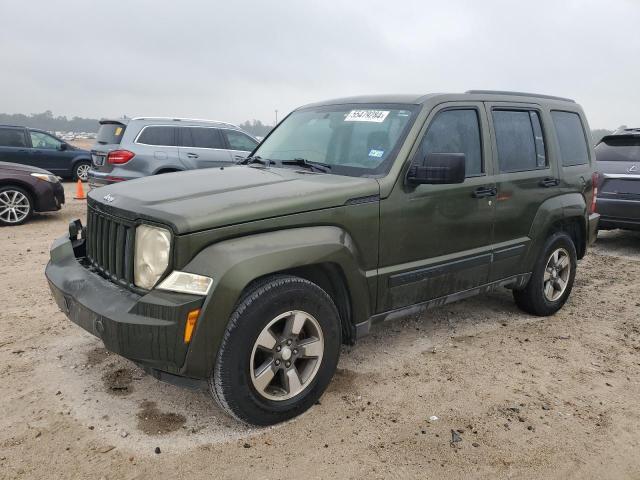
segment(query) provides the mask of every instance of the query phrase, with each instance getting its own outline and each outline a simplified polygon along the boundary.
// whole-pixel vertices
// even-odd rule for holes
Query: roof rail
[[[230,126],[236,128],[240,128],[235,125],[230,123],[221,121],[206,119],[181,118],[179,117],[135,117],[130,120],[161,120],[184,121],[194,121],[206,123],[212,123]]]
[[[507,95],[527,97],[531,97],[563,101],[575,103],[575,100],[568,98],[548,95],[531,93],[510,91],[488,90],[469,90],[464,93],[469,94],[480,94],[503,95]]]

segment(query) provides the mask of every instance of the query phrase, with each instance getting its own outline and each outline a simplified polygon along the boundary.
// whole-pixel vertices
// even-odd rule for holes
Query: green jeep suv
[[[587,123],[581,107],[569,99],[520,93],[472,91],[462,94],[398,95],[345,98],[303,106],[284,119],[241,165],[163,175],[104,187],[89,194],[86,227],[77,219],[53,245],[46,273],[56,303],[73,322],[100,338],[106,348],[136,362],[159,379],[190,386],[207,386],[222,408],[235,417],[251,424],[268,425],[296,416],[315,403],[329,384],[338,362],[341,343],[353,343],[379,322],[502,287],[511,289],[518,307],[533,315],[551,315],[563,306],[571,291],[578,261],[596,237],[598,215],[594,213],[593,156]]]

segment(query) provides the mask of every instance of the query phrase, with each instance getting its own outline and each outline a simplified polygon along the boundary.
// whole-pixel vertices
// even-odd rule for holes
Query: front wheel
[[[15,186],[0,187],[0,225],[11,226],[19,225],[24,223],[33,215],[33,202],[30,194],[22,188]]]
[[[572,289],[576,273],[577,259],[575,246],[570,236],[563,232],[556,232],[547,239],[527,285],[523,290],[514,290],[513,295],[518,307],[528,313],[540,316],[549,316],[557,312],[564,304],[568,298]]]
[[[256,425],[271,425],[299,415],[315,403],[327,387],[335,371],[339,357],[341,340],[340,319],[334,303],[325,291],[315,284],[299,277],[287,276],[274,276],[253,286],[242,298],[231,317],[218,353],[212,376],[209,383],[211,392],[219,405],[231,415],[244,422]]]

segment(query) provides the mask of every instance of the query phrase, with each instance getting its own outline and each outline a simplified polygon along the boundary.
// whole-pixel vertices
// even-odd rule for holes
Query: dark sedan
[[[640,230],[640,128],[619,130],[611,135],[605,136],[595,148],[597,160],[597,171],[599,172],[596,208],[600,216],[599,229],[613,229]]]
[[[23,164],[45,169],[59,176],[76,180],[86,181],[91,164],[90,152],[73,146],[44,131],[20,126],[0,125],[0,161]]]
[[[0,162],[0,226],[11,226],[23,224],[31,217],[34,212],[58,211],[65,202],[64,189],[57,177],[50,172],[39,168],[4,162]]]

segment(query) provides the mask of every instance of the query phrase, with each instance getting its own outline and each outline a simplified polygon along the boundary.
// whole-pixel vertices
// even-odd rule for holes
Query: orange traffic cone
[[[87,198],[82,185],[82,180],[78,179],[76,187],[76,193],[74,197],[74,199],[83,200]]]

